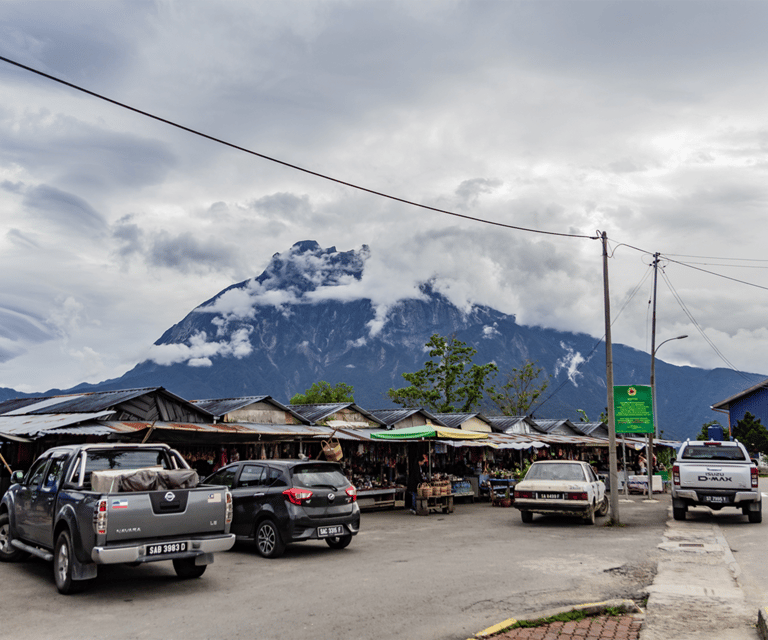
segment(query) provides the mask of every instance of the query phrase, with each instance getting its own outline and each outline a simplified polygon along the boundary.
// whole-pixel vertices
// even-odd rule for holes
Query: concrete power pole
[[[618,481],[616,447],[615,414],[613,391],[613,371],[611,325],[608,267],[607,232],[601,232],[603,255],[604,299],[605,322],[607,402],[609,426],[609,463],[610,485],[610,500],[611,522],[615,525],[621,524],[619,512],[619,504]]]

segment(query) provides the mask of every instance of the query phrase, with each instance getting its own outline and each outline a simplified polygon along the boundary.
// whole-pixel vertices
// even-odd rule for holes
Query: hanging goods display
[[[343,455],[340,443],[336,438],[331,437],[328,441],[323,440],[321,444],[323,453],[328,461],[337,462],[342,459]]]

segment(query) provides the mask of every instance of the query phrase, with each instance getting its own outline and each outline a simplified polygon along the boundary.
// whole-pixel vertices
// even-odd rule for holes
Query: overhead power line
[[[139,114],[217,143],[316,177],[411,206],[464,219],[505,228],[545,235],[589,239],[599,239],[595,236],[549,231],[518,226],[479,218],[422,204],[369,188],[349,182],[272,157],[235,144],[155,115],[84,88],[5,57],[0,56],[0,60],[81,92]]]

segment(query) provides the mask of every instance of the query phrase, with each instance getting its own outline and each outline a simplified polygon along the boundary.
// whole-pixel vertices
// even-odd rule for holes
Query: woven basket
[[[322,441],[322,449],[327,461],[337,462],[341,460],[343,456],[341,446],[338,440],[332,438],[327,441]]]

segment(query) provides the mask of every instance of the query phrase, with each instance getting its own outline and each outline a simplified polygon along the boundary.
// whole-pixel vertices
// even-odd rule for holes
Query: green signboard
[[[620,434],[643,434],[654,433],[652,390],[650,386],[642,385],[634,385],[630,386],[613,386],[615,419],[615,433]]]

